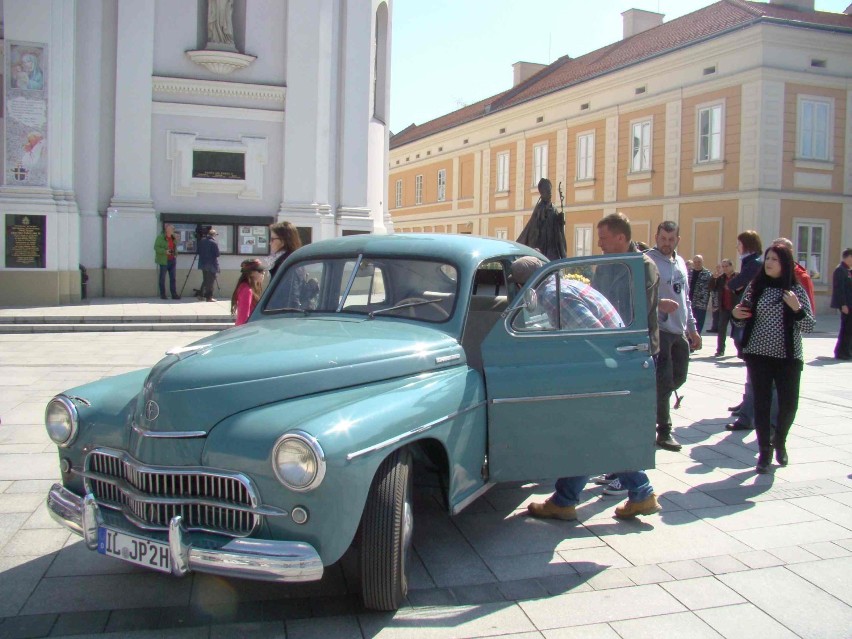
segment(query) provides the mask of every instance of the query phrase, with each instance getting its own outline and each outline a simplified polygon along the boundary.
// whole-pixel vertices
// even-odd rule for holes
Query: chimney
[[[815,0],[770,0],[770,4],[779,6],[790,9],[801,11],[814,12],[815,10]]]
[[[513,87],[517,86],[539,71],[545,68],[548,65],[520,61],[513,64]]]
[[[626,11],[621,14],[623,18],[623,40],[642,32],[663,24],[664,14],[657,13],[653,12],[634,8]]]

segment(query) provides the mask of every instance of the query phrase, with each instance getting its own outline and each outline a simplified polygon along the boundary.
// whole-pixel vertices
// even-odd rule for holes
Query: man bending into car
[[[621,317],[609,301],[591,286],[570,279],[560,278],[560,305],[556,306],[556,287],[551,274],[544,284],[537,287],[538,301],[544,308],[551,323],[557,327],[562,322],[562,328],[618,328],[624,326]],[[543,503],[532,503],[528,505],[528,513],[533,517],[567,520],[577,520],[576,505],[590,476],[561,477],[556,481],[554,494]],[[632,471],[613,474],[628,491],[628,501],[615,509],[615,517],[628,520],[638,515],[656,514],[661,508],[645,471]],[[536,258],[527,256],[514,261],[511,269],[513,281],[522,286],[535,271],[544,264]],[[569,318],[575,317],[567,322],[554,317],[561,306],[563,317],[569,310]]]

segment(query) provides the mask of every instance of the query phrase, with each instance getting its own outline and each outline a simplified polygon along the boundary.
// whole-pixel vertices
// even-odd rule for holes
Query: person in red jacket
[[[241,274],[231,300],[231,311],[235,318],[235,325],[238,326],[246,323],[257,304],[261,294],[265,269],[259,259],[249,259],[241,262]]]
[[[816,307],[814,293],[814,284],[806,268],[802,267],[798,262],[794,262],[794,275],[796,280],[805,290],[809,298],[813,315],[816,316]],[[795,255],[794,247],[792,241],[783,237],[779,237],[772,242],[772,244],[780,244],[786,247]]]

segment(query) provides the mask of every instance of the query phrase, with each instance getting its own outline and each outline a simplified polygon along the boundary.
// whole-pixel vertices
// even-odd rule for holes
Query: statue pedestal
[[[202,50],[186,51],[186,55],[195,63],[200,65],[215,73],[224,75],[248,67],[256,58],[256,56],[241,54],[235,51],[208,49]]]

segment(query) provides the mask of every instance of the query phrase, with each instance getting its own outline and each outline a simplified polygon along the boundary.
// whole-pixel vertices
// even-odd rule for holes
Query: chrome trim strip
[[[179,515],[169,521],[169,548],[174,575],[181,575],[192,571],[203,572],[224,576],[278,582],[304,582],[321,580],[324,568],[318,553],[313,546],[303,542],[270,540],[247,538],[233,539],[219,549],[208,549],[194,548]],[[101,521],[99,508],[91,493],[81,498],[57,483],[52,486],[47,499],[48,509],[52,517],[78,534],[84,534],[87,547],[93,550],[97,548],[97,528]],[[80,529],[78,522],[85,522]]]
[[[487,402],[480,402],[478,403],[408,431],[402,434],[384,441],[372,446],[347,454],[346,460],[351,461],[357,458],[383,449],[396,444],[404,440],[409,437],[422,433],[461,415],[483,406]]]
[[[489,400],[490,403],[494,405],[500,404],[517,403],[527,403],[547,401],[556,401],[578,399],[624,396],[630,395],[632,391],[626,390],[614,391],[588,393],[583,393],[562,395],[531,397],[506,398]]]
[[[487,482],[477,490],[454,506],[451,510],[452,516],[456,515],[469,505],[471,503],[480,497],[497,484],[494,482]]]
[[[196,431],[157,432],[144,429],[133,423],[131,428],[143,437],[166,439],[199,438],[206,437],[208,433],[202,430]]]

